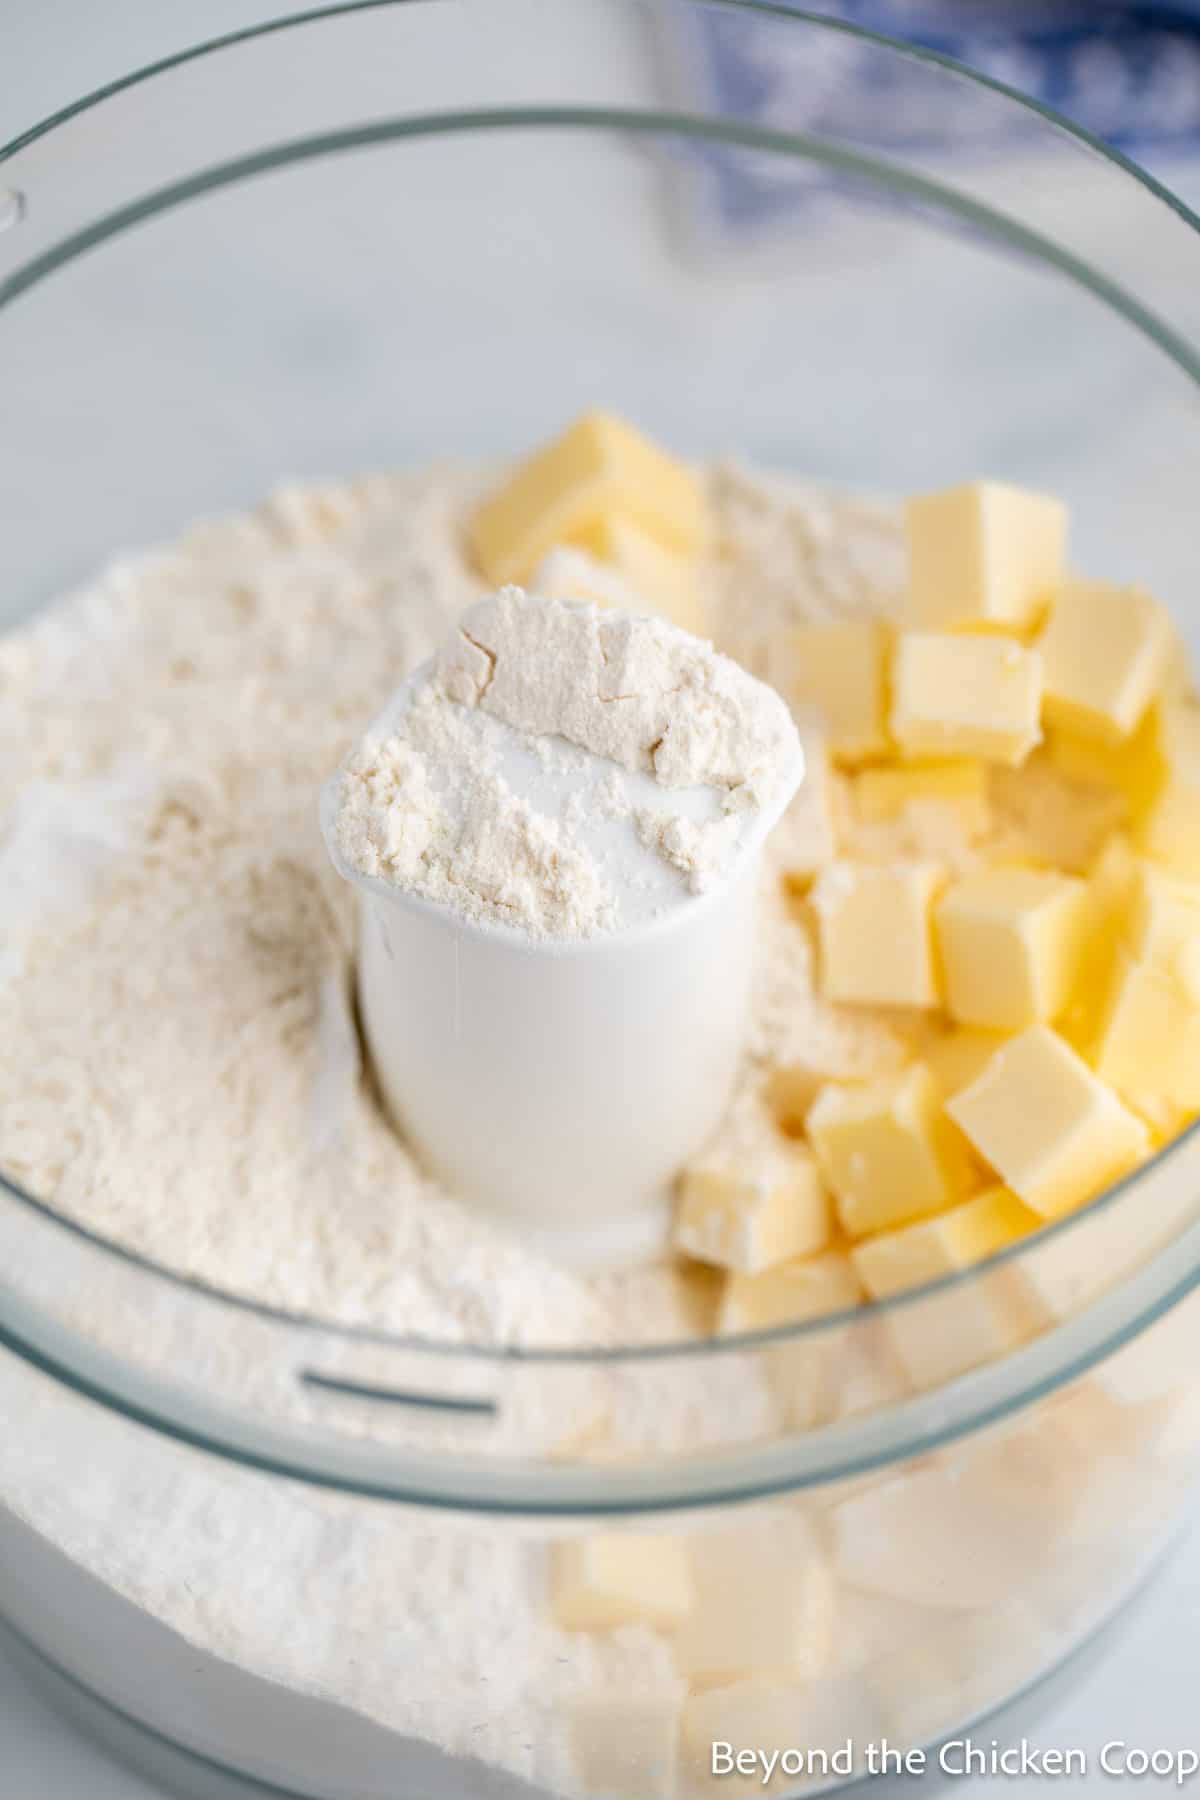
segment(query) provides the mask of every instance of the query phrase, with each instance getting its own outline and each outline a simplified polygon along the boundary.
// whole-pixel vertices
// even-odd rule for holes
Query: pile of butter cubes
[[[788,1168],[765,1158],[760,1169],[713,1149],[684,1176],[676,1235],[679,1249],[728,1271],[720,1328],[736,1332],[820,1316],[967,1268],[1083,1205],[1178,1133],[1200,1110],[1200,710],[1186,691],[1186,662],[1169,614],[1143,590],[1072,578],[1066,571],[1067,515],[1055,499],[983,482],[913,499],[905,510],[909,581],[903,617],[797,627],[779,647],[779,684],[799,713],[818,717],[858,819],[878,824],[917,806],[954,815],[963,841],[983,840],[965,868],[931,857],[865,861],[841,854],[795,880],[814,936],[820,992],[849,1008],[905,1009],[929,1027],[920,1052],[900,1071],[860,1083],[812,1082],[812,1069],[778,1070],[766,1089],[777,1122],[796,1139]],[[1033,854],[987,856],[989,790],[998,770],[1012,783],[1040,763],[1113,794],[1122,820],[1087,870],[1060,868]],[[899,1330],[899,1350],[921,1385],[962,1371],[961,1345],[932,1368],[923,1334]],[[1031,1310],[1012,1304],[1004,1326],[967,1356],[966,1367],[1028,1336]]]
[[[712,1144],[682,1176],[674,1240],[680,1254],[724,1273],[718,1330],[737,1333],[830,1315],[974,1265],[1084,1204],[1180,1132],[1200,1111],[1200,708],[1190,694],[1186,658],[1169,613],[1144,590],[1079,579],[1067,570],[1067,511],[1057,499],[985,481],[911,499],[904,512],[909,581],[903,614],[790,627],[771,649],[772,676],[805,728],[810,765],[803,805],[828,808],[831,769],[859,822],[882,827],[915,812],[943,817],[973,850],[969,858],[856,856],[827,821],[828,858],[788,872],[798,917],[813,934],[819,992],[832,1005],[922,1021],[917,1051],[903,1068],[865,1081],[815,1080],[812,1066],[776,1068],[763,1083],[761,1128]],[[469,527],[472,556],[485,579],[662,613],[683,628],[705,631],[703,561],[715,552],[703,476],[612,415],[589,413],[521,466],[479,507]],[[1056,866],[1042,846],[988,851],[993,785],[1045,767],[1111,796],[1120,822],[1087,868]],[[935,1356],[915,1328],[899,1346],[910,1377],[923,1387],[1009,1348],[1035,1328],[1045,1294],[997,1306],[994,1326]]]

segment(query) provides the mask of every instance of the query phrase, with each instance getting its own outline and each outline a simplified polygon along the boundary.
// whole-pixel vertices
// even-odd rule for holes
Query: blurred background
[[[1180,191],[1200,201],[1200,0],[900,0],[826,0],[805,10],[920,43],[1040,99],[1155,170]],[[6,0],[0,31],[0,142],[99,84],[197,41],[281,17],[290,9],[258,0],[178,0],[170,6],[134,0],[97,8],[81,0]],[[881,144],[936,143],[937,133],[900,88],[881,94],[861,53],[849,39],[818,63],[757,56],[765,40],[750,21],[712,18],[701,25],[684,20],[675,44],[663,46],[664,72],[672,81],[754,97],[755,114],[765,123],[796,125],[873,124]]]

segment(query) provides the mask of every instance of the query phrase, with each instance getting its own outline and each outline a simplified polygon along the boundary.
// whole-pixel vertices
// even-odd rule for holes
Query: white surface
[[[120,7],[89,6],[85,0],[4,0],[3,61],[10,78],[0,89],[0,141],[69,100],[137,64],[156,58],[194,40],[278,15],[284,9],[247,0],[193,0],[190,4],[163,8],[147,0],[128,0]],[[1040,1722],[1032,1738],[1041,1747],[1084,1748],[1093,1764],[1100,1746],[1115,1737],[1151,1749],[1186,1744],[1195,1719],[1195,1669],[1200,1608],[1200,1535],[1193,1534],[1112,1658],[1100,1666],[1058,1711]],[[9,1800],[158,1800],[157,1791],[114,1765],[45,1707],[24,1679],[0,1653],[0,1792]],[[1019,1780],[997,1778],[960,1781],[955,1790],[969,1800],[1010,1793]],[[1085,1780],[1072,1783],[1072,1792],[1101,1795],[1112,1781],[1095,1769]],[[1193,169],[1185,178],[1193,199],[1200,199],[1200,173]],[[1163,1791],[1164,1782],[1146,1781],[1142,1793]]]

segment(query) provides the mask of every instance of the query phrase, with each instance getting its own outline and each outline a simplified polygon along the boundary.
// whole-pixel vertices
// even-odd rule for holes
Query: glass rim
[[[1114,145],[1034,97],[984,71],[977,70],[942,51],[781,0],[689,0],[712,10],[739,11],[788,22],[799,21],[829,32],[884,48],[915,62],[941,69],[985,90],[991,91],[1084,145],[1130,177],[1200,234],[1200,216],[1175,192]],[[332,4],[310,7],[205,39],[144,64],[89,91],[49,113],[0,146],[0,164],[75,117],[122,92],[187,63],[247,42],[328,19],[418,4],[420,0],[337,0]],[[642,0],[651,5],[664,5],[666,0]]]
[[[1037,232],[930,178],[867,154],[828,144],[811,134],[756,127],[669,109],[563,105],[450,110],[298,138],[194,173],[93,222],[0,282],[0,308],[86,251],[148,218],[239,180],[316,156],[407,138],[510,128],[584,128],[681,135],[742,147],[805,156],[936,203],[1065,273],[1130,322],[1200,386],[1200,353],[1111,281]],[[753,1332],[614,1346],[530,1346],[478,1343],[463,1344],[329,1319],[267,1305],[181,1272],[119,1244],[41,1200],[0,1171],[0,1190],[54,1227],[158,1283],[282,1326],[310,1330],[353,1342],[494,1364],[603,1365],[743,1353],[818,1336],[868,1316],[877,1319],[976,1281],[1095,1218],[1197,1138],[1199,1120],[1128,1175],[1076,1210],[979,1263],[863,1307]],[[1129,158],[1034,99],[939,52],[773,0],[691,0],[709,9],[749,13],[861,40],[994,93],[1087,148],[1172,210],[1184,225],[1200,235],[1200,219],[1182,200]],[[0,169],[18,153],[92,107],[188,62],[290,29],[416,3],[412,0],[342,0],[220,36],[146,65],[59,109],[0,148]],[[53,1371],[68,1384],[136,1418],[136,1410],[76,1368]],[[0,1295],[0,1342],[47,1368],[50,1361],[23,1344]],[[1200,1255],[1167,1301],[1158,1312],[1200,1283]],[[1152,1266],[1168,1258],[1186,1227],[1149,1259]],[[1042,1384],[1046,1392],[1070,1377],[1060,1372]],[[1028,1403],[1029,1393],[1003,1409]],[[1112,1347],[1093,1352],[1085,1366]],[[1127,1337],[1150,1321],[1144,1316]]]

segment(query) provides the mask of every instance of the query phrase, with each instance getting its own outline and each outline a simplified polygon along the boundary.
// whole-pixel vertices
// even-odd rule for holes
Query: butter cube
[[[1076,878],[1014,867],[981,869],[954,883],[935,905],[934,915],[950,1013],[963,1024],[1013,1032],[1035,1021],[1056,1019],[1066,1008],[1081,970],[1091,918],[1086,883]]]
[[[600,606],[642,612],[657,612],[679,628],[703,637],[707,635],[707,623],[695,560],[662,547],[651,535],[628,521],[614,516],[605,518],[588,535],[590,549],[567,545],[555,548],[541,562],[532,583],[533,592],[550,597],[588,600]]]
[[[606,564],[618,570],[644,605],[657,610],[678,627],[701,637],[708,637],[707,619],[695,559],[663,546],[654,535],[627,518],[612,513],[601,520],[592,537],[596,552]]]
[[[1143,829],[1141,845],[1146,854],[1188,877],[1200,880],[1200,705],[1163,706],[1161,716],[1161,741],[1166,771],[1162,792],[1152,807]]]
[[[667,1691],[643,1696],[598,1697],[576,1696],[567,1702],[569,1739],[580,1793],[599,1800],[675,1800],[682,1706],[679,1694]]]
[[[728,1144],[719,1143],[682,1174],[673,1243],[687,1256],[734,1271],[756,1274],[774,1265],[818,1251],[828,1243],[832,1226],[830,1201],[813,1155],[805,1147],[785,1139],[768,1120],[754,1136],[732,1134]]]
[[[911,632],[899,636],[893,670],[891,730],[904,755],[916,758],[974,757],[1011,766],[1019,765],[1041,738],[1039,719],[1042,694],[1042,665],[1040,655],[1005,637],[981,637]]]
[[[553,1546],[551,1582],[553,1613],[563,1629],[593,1632],[638,1623],[662,1629],[678,1628],[690,1613],[693,1601],[692,1572],[686,1542],[668,1535],[612,1533],[562,1541]]]
[[[719,1685],[758,1675],[789,1675],[812,1680],[823,1674],[831,1658],[834,1628],[834,1591],[831,1573],[807,1521],[797,1513],[789,1518],[726,1530],[696,1533],[690,1544],[696,1584],[695,1608],[675,1644],[678,1665],[695,1685]]]
[[[874,1005],[927,1007],[936,1005],[939,999],[930,908],[944,880],[940,867],[926,863],[897,863],[886,867],[836,860],[819,874],[810,896],[816,920],[820,957],[820,988],[825,997],[836,1002]]]
[[[1149,1152],[1149,1136],[1145,1127],[1096,1076],[1062,1038],[1043,1024],[1036,1024],[1012,1039],[997,1052],[978,1079],[947,1103],[947,1111],[986,1160],[1024,1203],[1046,1219],[1072,1210],[1133,1167]]]
[[[1140,1175],[1135,1191],[1091,1213],[1068,1231],[1033,1237],[1011,1265],[1019,1273],[1022,1289],[1047,1323],[1072,1317],[1125,1280],[1164,1246],[1193,1214],[1196,1170],[1188,1179],[1180,1179],[1180,1169],[1172,1157],[1166,1164],[1148,1166]]]
[[[912,498],[905,509],[909,564],[910,615],[914,624],[935,629],[1019,630],[1031,624],[1049,600],[1063,573],[1067,535],[1067,510],[1058,500],[996,482],[978,482]]]
[[[1107,583],[1072,580],[1065,582],[1055,595],[1049,620],[1038,641],[1044,665],[1044,712],[1047,723],[1114,745],[1130,739],[1163,685],[1174,640],[1173,626],[1163,606],[1139,588],[1120,588]]]
[[[846,1256],[839,1252],[830,1252],[817,1256],[778,1264],[756,1275],[732,1274],[727,1282],[718,1318],[718,1330],[723,1334],[758,1331],[835,1315],[858,1305],[862,1296],[860,1284]]]
[[[880,1077],[897,1074],[924,1051],[927,1041],[936,1031],[935,1020],[925,1011],[894,1016],[859,1041],[852,1067],[848,1068],[845,1052],[822,1055],[820,1042],[805,1044],[806,1061],[776,1066],[763,1082],[763,1095],[781,1130],[795,1138],[804,1135],[808,1112],[824,1086],[831,1082],[855,1084]],[[918,1029],[928,1023],[929,1032]],[[910,1023],[918,1028],[909,1032]]]
[[[1104,922],[1118,926],[1130,906],[1139,874],[1148,864],[1136,852],[1128,835],[1122,831],[1114,831],[1106,837],[1089,871],[1089,875],[1094,894],[1100,907]]]
[[[1200,1108],[1200,985],[1194,986],[1189,976],[1187,943],[1172,964],[1135,960],[1124,950],[1119,950],[1090,1057],[1100,1077],[1114,1086],[1156,1094],[1186,1110]]]
[[[1003,1267],[982,1274],[968,1286],[952,1285],[886,1313],[884,1323],[893,1348],[911,1383],[918,1389],[934,1388],[1005,1354],[1037,1334],[1041,1321],[1010,1268]],[[878,1300],[969,1268],[1039,1228],[1043,1221],[1003,1188],[993,1188],[933,1218],[869,1239],[851,1251],[851,1258],[869,1295]]]
[[[1062,1035],[1087,1060],[1093,1056],[1104,1002],[1108,992],[1142,868],[1146,866],[1135,854],[1126,835],[1117,831],[1108,836],[1090,872],[1088,899],[1089,917],[1082,960],[1070,1001],[1056,1023]]]
[[[898,1074],[851,1087],[826,1086],[808,1113],[808,1136],[836,1200],[839,1222],[854,1238],[944,1210],[968,1188],[972,1179],[959,1143],[941,1114],[936,1087],[927,1068],[917,1063]]]
[[[934,1079],[939,1096],[945,1101],[975,1080],[1005,1040],[1005,1033],[969,1027],[957,1027],[947,1032],[925,1048],[922,1058]]]
[[[879,1300],[965,1269],[989,1257],[1041,1227],[1043,1221],[1003,1187],[993,1187],[935,1216],[863,1241],[849,1253],[868,1296]]]
[[[608,522],[614,515],[634,525],[666,549],[690,555],[700,550],[706,535],[705,501],[701,482],[684,463],[672,458],[623,420],[600,411],[582,415],[566,432],[527,461],[476,511],[468,536],[480,572],[494,585],[525,584],[554,546],[568,543],[603,554]]]
[[[864,769],[854,779],[854,797],[859,818],[866,824],[890,823],[907,816],[926,817],[935,809],[943,809],[948,816],[957,820],[968,841],[986,832],[990,817],[987,793],[987,770],[979,759],[963,758],[904,766]]]
[[[978,1368],[1001,1359],[1040,1334],[1047,1326],[1039,1308],[1030,1300],[1016,1272],[1004,1266],[979,1276],[969,1285],[951,1286],[888,1314],[885,1327],[895,1355],[914,1391],[937,1389]]]
[[[1045,733],[1047,755],[1053,766],[1070,779],[1116,790],[1124,800],[1128,818],[1135,823],[1142,823],[1164,788],[1167,768],[1162,739],[1162,721],[1159,706],[1151,705],[1130,736],[1116,743],[1082,735],[1063,725],[1047,723]]]
[[[877,619],[843,621],[795,628],[782,634],[772,653],[772,679],[796,713],[815,715],[821,720],[834,761],[852,764],[883,754],[887,749],[886,698],[887,628]]]
[[[1183,979],[1190,952],[1187,947],[1200,938],[1200,882],[1183,881],[1145,863],[1136,868],[1132,876],[1127,938],[1129,951],[1135,958],[1153,963]]]

